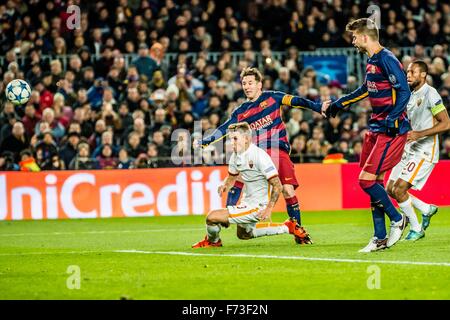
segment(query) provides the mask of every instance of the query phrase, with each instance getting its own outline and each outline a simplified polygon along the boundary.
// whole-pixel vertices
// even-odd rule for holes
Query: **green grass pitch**
[[[0,299],[450,299],[450,208],[442,208],[432,220],[425,238],[415,243],[400,242],[391,249],[364,255],[356,251],[366,245],[372,233],[371,215],[368,210],[352,210],[332,212],[303,212],[303,220],[315,243],[308,246],[296,246],[291,235],[273,236],[245,241],[237,239],[234,226],[222,230],[223,248],[190,249],[191,244],[204,237],[204,216],[50,221],[26,221],[0,222]],[[273,221],[284,221],[286,214],[273,214]]]

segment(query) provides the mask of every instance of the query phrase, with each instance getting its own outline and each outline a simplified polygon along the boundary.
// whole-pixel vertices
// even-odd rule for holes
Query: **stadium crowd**
[[[173,152],[178,156],[186,155],[186,139],[171,140],[172,131],[179,129],[194,130],[194,121],[200,121],[202,133],[215,128],[245,99],[239,81],[240,70],[248,66],[256,66],[266,75],[262,86],[267,90],[278,90],[319,101],[336,98],[355,89],[363,81],[350,74],[346,87],[336,81],[319,83],[315,70],[303,67],[300,52],[323,47],[351,47],[351,40],[344,30],[348,21],[365,15],[369,1],[324,0],[320,1],[255,0],[239,1],[203,1],[147,0],[85,1],[9,0],[0,5],[0,55],[4,56],[4,62],[0,69],[2,80],[0,84],[0,170],[119,169],[174,166],[169,159]],[[413,59],[424,59],[429,65],[429,82],[438,89],[446,106],[450,106],[450,72],[449,61],[450,25],[450,5],[436,0],[370,1],[379,5],[382,13],[382,43],[397,53],[405,68]],[[321,115],[297,109],[282,109],[292,147],[291,156],[294,162],[358,161],[361,150],[361,138],[366,131],[370,106],[367,99],[335,119],[323,119]],[[15,106],[6,100],[4,92],[7,84],[14,78],[25,78],[32,87],[31,100],[24,106]],[[71,29],[67,21],[73,18],[66,8],[72,4],[80,6],[79,28]],[[450,134],[441,139],[441,158],[450,159]],[[414,46],[414,56],[400,56],[399,46]],[[231,57],[233,51],[244,51],[243,58],[234,67]],[[169,65],[164,57],[169,52],[177,54],[176,62]],[[285,58],[279,61],[272,56],[273,51],[286,51]],[[221,52],[219,60],[214,63],[209,59],[208,52]],[[131,64],[126,65],[123,54],[137,54]],[[65,69],[58,55],[71,55]],[[425,56],[424,47],[432,47],[432,55]],[[255,59],[257,52],[264,57],[261,64]],[[42,59],[43,54],[54,57],[48,62]],[[18,63],[19,56],[26,56],[25,63]],[[189,52],[197,53],[196,58],[187,57]],[[216,152],[212,157],[224,157],[222,153]]]

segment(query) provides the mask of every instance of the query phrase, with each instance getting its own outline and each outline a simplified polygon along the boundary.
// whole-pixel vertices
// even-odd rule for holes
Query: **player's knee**
[[[237,237],[242,240],[248,240],[252,238],[253,238],[253,234],[246,229],[238,226],[237,229]]]
[[[209,212],[206,218],[206,223],[208,224],[212,224],[220,222],[219,220],[218,222],[218,216],[216,212],[216,211],[213,210]]]
[[[392,195],[397,201],[401,201],[405,196],[407,192],[407,188],[406,187],[402,185],[397,185],[393,190],[393,195]]]
[[[364,190],[369,188],[376,184],[376,181],[374,180],[368,180],[360,178],[359,179],[359,183],[360,187]]]
[[[389,183],[386,188],[386,192],[387,192],[389,196],[394,197],[394,188],[393,184]]]
[[[284,185],[283,186],[282,192],[284,197],[286,199],[294,197],[296,195],[295,192],[294,188],[292,186]]]

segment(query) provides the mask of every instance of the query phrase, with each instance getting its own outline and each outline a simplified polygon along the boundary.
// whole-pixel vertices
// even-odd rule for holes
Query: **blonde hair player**
[[[425,184],[439,158],[439,134],[448,131],[450,127],[450,119],[441,97],[436,89],[426,83],[428,72],[427,64],[423,61],[417,60],[409,65],[407,71],[407,81],[413,91],[407,107],[407,113],[411,123],[412,129],[408,134],[407,142],[401,160],[392,170],[387,187],[388,192],[398,203],[401,209],[409,219],[410,229],[405,239],[409,241],[415,241],[424,237],[432,216],[437,213],[438,208],[423,201],[409,194],[409,189],[421,190]],[[415,207],[422,213],[422,224],[420,225],[414,209]]]
[[[266,152],[252,143],[252,131],[249,124],[245,122],[229,125],[229,137],[232,141],[233,151],[229,162],[228,175],[224,183],[218,188],[218,192],[221,196],[233,186],[239,174],[244,182],[245,189],[241,203],[237,205],[230,205],[225,208],[213,210],[206,217],[206,229],[207,233],[204,239],[194,244],[192,248],[213,247],[219,247],[223,245],[219,235],[222,227],[227,227],[231,224],[237,224],[237,235],[239,239],[245,240],[265,236],[292,233],[296,242],[303,242],[308,235],[290,218],[285,223],[260,222],[262,221],[271,220],[271,213],[282,191],[282,187],[275,164]]]

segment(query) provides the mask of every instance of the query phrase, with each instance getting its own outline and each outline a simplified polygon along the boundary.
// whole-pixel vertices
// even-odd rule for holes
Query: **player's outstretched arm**
[[[237,119],[237,108],[232,114],[229,119],[222,124],[218,127],[216,129],[211,135],[201,140],[197,141],[194,142],[194,148],[201,147],[205,147],[222,139],[226,137],[226,133],[229,126],[234,123],[238,122]]]
[[[432,111],[437,122],[433,127],[425,130],[419,131],[408,131],[407,142],[417,141],[425,137],[431,136],[449,131],[450,129],[450,119],[447,111],[444,105],[441,103],[432,108]]]
[[[319,113],[322,113],[322,103],[313,101],[299,96],[287,94],[280,92],[276,92],[281,95],[281,104],[289,106],[295,108],[309,109]]]
[[[368,97],[368,90],[366,85],[365,82],[362,85],[352,92],[351,93],[341,97],[337,101],[333,102],[327,110],[327,116],[330,116],[335,117],[338,111],[350,106],[355,103],[360,101]]]
[[[264,210],[260,212],[260,219],[263,220],[270,219],[272,211],[282,191],[282,185],[278,175],[269,179],[268,181],[272,191],[271,191],[269,203],[268,204]]]

